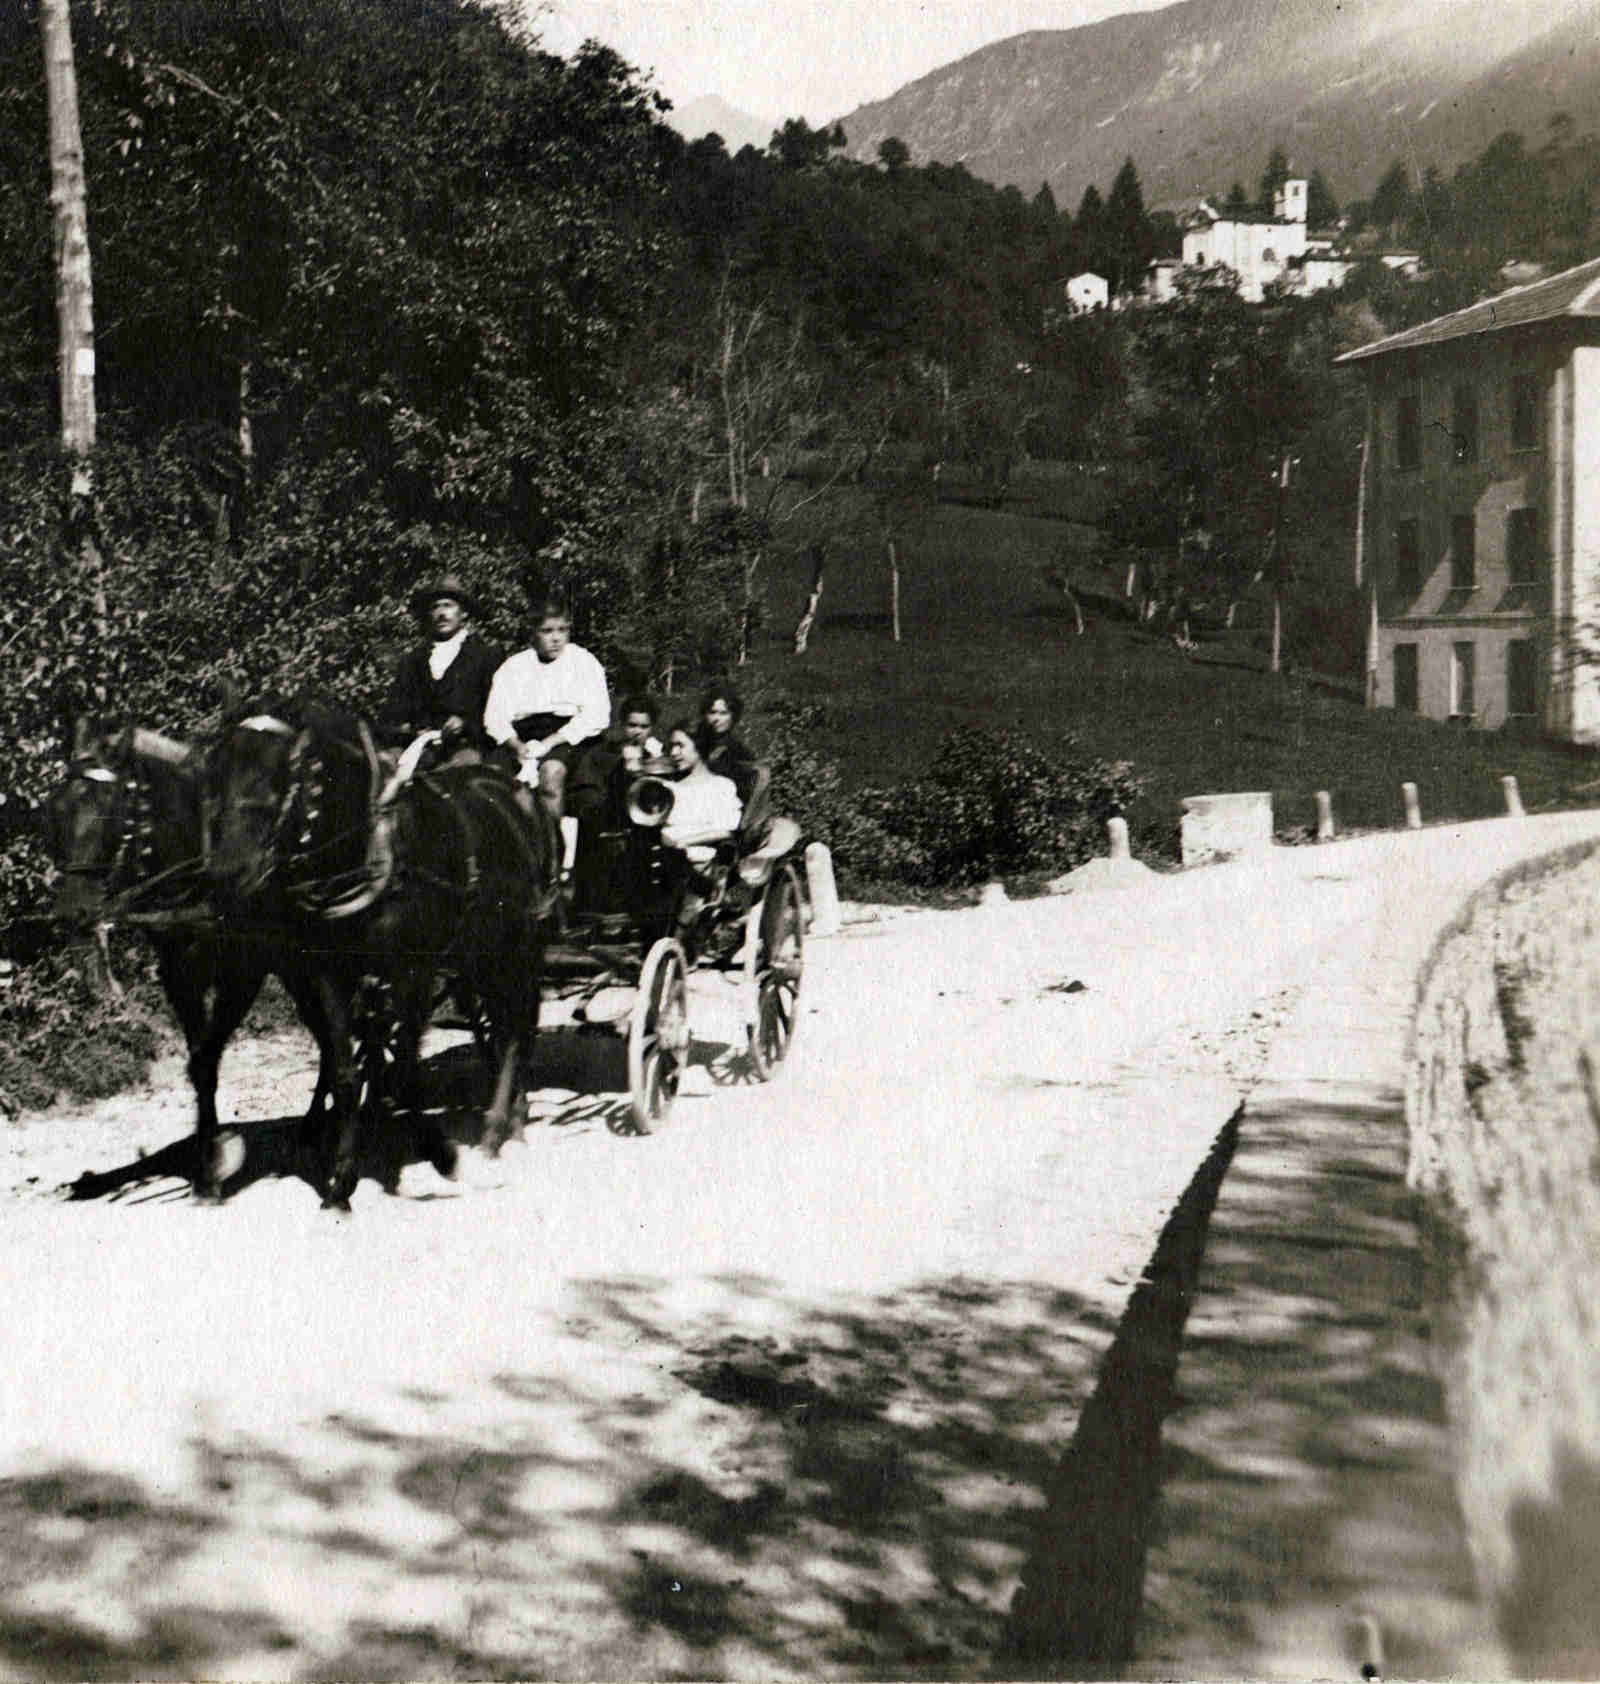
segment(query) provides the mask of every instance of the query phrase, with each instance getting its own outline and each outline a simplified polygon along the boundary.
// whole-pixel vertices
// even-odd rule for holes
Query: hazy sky
[[[1170,0],[855,0],[547,0],[538,6],[540,33],[548,49],[565,55],[588,36],[604,41],[641,69],[654,70],[654,84],[678,106],[712,93],[763,121],[799,115],[816,124],[842,115],[861,103],[886,96],[912,79],[994,41],[1029,30],[1068,28],[1122,12],[1149,10]]]

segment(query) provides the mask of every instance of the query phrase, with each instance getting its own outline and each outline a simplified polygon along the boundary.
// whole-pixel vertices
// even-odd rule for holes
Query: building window
[[[1516,375],[1511,382],[1511,446],[1513,450],[1533,450],[1539,448],[1541,395],[1539,378],[1534,375]]]
[[[1395,644],[1393,651],[1394,705],[1397,710],[1414,713],[1418,712],[1418,645],[1414,643]]]
[[[1541,559],[1538,511],[1529,507],[1507,510],[1506,555],[1509,579],[1512,584],[1537,583]]]
[[[1453,460],[1458,463],[1472,463],[1478,460],[1478,402],[1475,388],[1469,384],[1459,384],[1454,387],[1452,395],[1452,421],[1451,428]]]
[[[1396,416],[1396,467],[1402,470],[1415,470],[1421,465],[1421,441],[1420,396],[1414,392],[1402,395],[1398,400]]]
[[[1450,713],[1453,718],[1470,718],[1475,712],[1474,696],[1475,646],[1470,642],[1457,642],[1452,645],[1450,677]]]
[[[1421,562],[1420,523],[1414,519],[1397,521],[1394,530],[1395,573],[1396,590],[1403,596],[1414,597],[1421,589]]]
[[[1475,518],[1472,514],[1454,515],[1451,520],[1451,589],[1470,590],[1476,586],[1475,547]]]
[[[1537,684],[1534,642],[1529,639],[1514,639],[1507,644],[1506,655],[1507,710],[1508,717],[1531,717],[1537,713]]]

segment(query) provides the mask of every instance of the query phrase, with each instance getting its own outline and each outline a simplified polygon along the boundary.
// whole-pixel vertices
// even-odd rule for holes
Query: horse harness
[[[413,796],[425,792],[433,808],[455,826],[462,868],[452,877],[420,865],[407,845],[404,811],[398,795],[384,801],[385,769],[366,721],[356,718],[357,742],[326,736],[328,745],[363,765],[366,775],[361,820],[317,840],[329,793],[329,773],[317,736],[310,727],[298,728],[272,715],[255,715],[235,727],[291,737],[288,786],[279,800],[244,804],[267,806],[274,812],[272,846],[289,869],[303,873],[284,884],[285,893],[301,911],[331,922],[362,914],[408,875],[458,897],[465,911],[482,891],[484,875],[480,861],[484,838],[466,805],[434,774],[418,774],[408,786]],[[488,778],[473,778],[466,787],[481,800],[490,801],[522,851],[528,875],[537,882],[540,866],[519,816],[505,812],[509,795]],[[364,831],[366,842],[361,863],[353,868],[318,873],[311,869],[313,861]]]

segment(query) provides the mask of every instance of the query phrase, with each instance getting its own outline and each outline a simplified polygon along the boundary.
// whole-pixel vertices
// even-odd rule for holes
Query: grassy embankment
[[[1019,728],[1043,748],[1068,732],[1093,754],[1132,762],[1147,788],[1129,816],[1135,851],[1156,862],[1176,856],[1180,798],[1206,792],[1270,789],[1280,840],[1314,834],[1316,790],[1329,790],[1340,831],[1399,827],[1403,822],[1402,781],[1418,784],[1424,823],[1502,813],[1501,775],[1515,773],[1528,811],[1587,804],[1600,797],[1600,755],[1506,734],[1470,732],[1361,705],[1356,688],[1269,675],[1260,632],[1207,643],[1187,658],[1168,640],[1088,603],[1086,634],[1077,636],[1069,605],[1043,578],[1069,544],[1080,558],[1073,574],[1097,591],[1117,595],[1121,582],[1093,567],[1093,529],[1031,512],[1015,498],[1004,512],[947,503],[918,522],[901,545],[902,643],[890,641],[886,564],[867,547],[839,545],[830,558],[820,621],[805,657],[792,655],[789,636],[803,605],[810,574],[802,560],[768,579],[769,635],[749,673],[752,693],[822,705],[813,746],[834,757],[851,783],[888,783],[924,770],[944,733],[966,722]]]

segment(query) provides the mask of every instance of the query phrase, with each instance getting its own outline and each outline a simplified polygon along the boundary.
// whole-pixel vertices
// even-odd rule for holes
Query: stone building
[[[1368,701],[1482,728],[1521,722],[1580,744],[1600,742],[1600,258],[1361,347],[1337,359],[1366,375],[1368,404],[1356,571],[1369,596]]]

